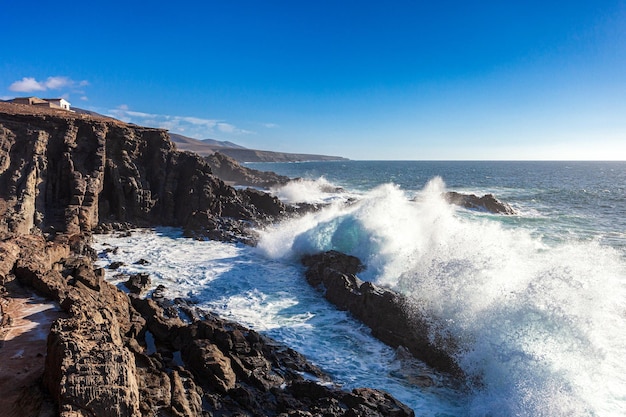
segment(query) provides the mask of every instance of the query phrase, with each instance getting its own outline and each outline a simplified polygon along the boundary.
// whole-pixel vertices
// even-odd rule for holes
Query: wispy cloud
[[[170,131],[194,138],[205,139],[220,133],[231,136],[255,134],[255,132],[240,128],[232,124],[222,120],[214,119],[207,119],[189,116],[168,115],[148,113],[131,110],[127,105],[123,104],[114,109],[108,111],[108,115],[129,123],[133,123],[141,125],[162,128],[166,129]]]
[[[278,128],[279,126],[278,124],[272,123],[264,123],[262,126],[269,129]]]
[[[52,90],[73,89],[81,88],[89,85],[89,82],[85,80],[79,81],[75,81],[68,77],[62,76],[51,76],[45,80],[39,81],[32,77],[24,77],[20,80],[13,82],[9,87],[10,91],[27,93],[32,92]]]

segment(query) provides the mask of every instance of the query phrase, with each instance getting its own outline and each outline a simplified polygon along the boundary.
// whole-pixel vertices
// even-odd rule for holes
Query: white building
[[[66,100],[62,98],[55,98],[41,99],[37,97],[19,97],[10,101],[14,103],[30,105],[47,107],[61,109],[71,111],[70,108],[71,104]]]
[[[57,107],[66,110],[70,111],[70,106],[71,104],[69,102],[62,98],[49,98],[47,99],[42,99],[45,101],[49,103],[51,107],[55,108]]]

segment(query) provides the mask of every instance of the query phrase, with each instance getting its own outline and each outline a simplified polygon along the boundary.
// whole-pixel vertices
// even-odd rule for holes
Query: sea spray
[[[335,249],[360,257],[369,268],[360,276],[412,296],[418,309],[435,321],[437,331],[453,337],[459,342],[457,361],[469,377],[468,415],[519,416],[623,415],[626,368],[621,359],[626,353],[624,306],[626,302],[623,283],[626,272],[621,254],[594,241],[544,240],[521,228],[506,228],[488,216],[459,215],[458,210],[446,204],[441,197],[446,187],[437,177],[411,199],[395,185],[383,185],[364,195],[359,202],[348,207],[333,206],[316,214],[267,231],[261,239],[258,249],[273,257],[296,257],[300,254]]]
[[[323,177],[316,179],[317,180],[303,179],[294,180],[284,185],[278,186],[270,188],[270,192],[284,202],[289,204],[306,203],[326,203],[351,197],[351,194],[347,193],[342,189],[332,184]]]
[[[418,416],[456,417],[463,414],[465,409],[463,395],[451,388],[445,376],[434,373],[416,361],[397,356],[395,351],[374,339],[365,327],[324,300],[317,291],[309,286],[303,276],[302,267],[296,262],[275,261],[258,255],[258,251],[252,248],[220,242],[204,241],[183,238],[180,229],[159,228],[152,231],[136,231],[130,236],[97,235],[95,246],[100,256],[99,264],[104,267],[114,261],[122,261],[125,265],[116,270],[107,270],[107,279],[122,289],[124,278],[119,273],[150,273],[154,285],[165,285],[167,298],[182,297],[199,307],[254,328],[302,353],[331,376],[334,382],[348,390],[359,387],[371,387],[385,390],[413,408]],[[144,258],[149,263],[135,264],[136,259]]]

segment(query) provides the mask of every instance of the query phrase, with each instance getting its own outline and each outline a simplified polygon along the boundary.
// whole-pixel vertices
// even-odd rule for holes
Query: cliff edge
[[[235,190],[213,175],[210,166],[197,154],[176,151],[165,130],[140,127],[94,116],[41,110],[37,113],[26,112],[28,106],[0,103],[0,232],[25,233],[35,232],[75,234],[88,233],[99,224],[130,223],[140,226],[166,225],[198,229],[215,227],[220,218],[227,217],[238,221],[269,220],[286,209],[277,199],[265,199],[259,206],[257,193],[244,190]]]

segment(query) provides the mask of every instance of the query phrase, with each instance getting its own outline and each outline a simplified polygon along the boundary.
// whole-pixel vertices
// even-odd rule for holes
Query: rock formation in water
[[[106,229],[125,225],[172,225],[186,228],[190,233],[209,234],[216,238],[230,239],[251,221],[266,221],[281,215],[287,209],[273,197],[254,190],[237,191],[215,178],[206,162],[196,155],[175,151],[163,130],[143,128],[93,116],[0,103],[0,285],[1,337],[6,327],[11,328],[11,311],[4,311],[5,302],[15,296],[15,288],[29,288],[58,303],[60,313],[48,331],[46,356],[24,349],[8,358],[5,341],[0,341],[0,363],[13,365],[0,367],[0,408],[6,416],[228,416],[412,416],[414,412],[385,393],[365,388],[346,392],[325,383],[326,377],[297,353],[249,329],[164,299],[158,287],[153,293],[154,300],[126,294],[104,280],[104,270],[94,267],[89,237],[94,228]],[[130,277],[128,287],[139,294],[150,286],[148,277]],[[9,373],[25,374],[29,378],[17,378]],[[10,341],[13,345],[21,343],[19,337]]]
[[[306,278],[311,285],[322,289],[325,297],[339,308],[348,311],[356,318],[371,328],[373,336],[393,347],[404,347],[416,358],[421,360],[435,369],[457,376],[462,376],[462,372],[453,358],[454,346],[453,341],[436,337],[428,320],[419,314],[413,302],[403,295],[359,279],[356,274],[362,270],[363,266],[358,258],[335,251],[327,252],[303,257],[302,262],[306,267]]]
[[[464,207],[468,209],[484,211],[496,214],[514,215],[516,212],[509,204],[499,201],[491,194],[487,194],[481,197],[479,197],[473,194],[464,194],[456,192],[446,192],[444,195],[445,200],[449,203]]]

